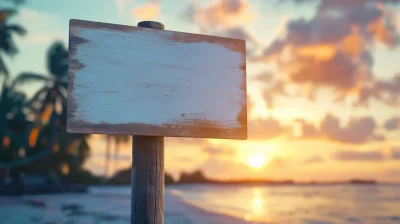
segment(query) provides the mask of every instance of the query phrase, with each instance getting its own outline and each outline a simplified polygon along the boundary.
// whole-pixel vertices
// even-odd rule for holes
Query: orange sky
[[[136,25],[138,21],[150,19],[160,21],[170,30],[240,38],[247,40],[247,85],[249,100],[249,139],[245,141],[198,139],[186,139],[166,138],[165,169],[176,176],[183,170],[189,171],[199,168],[205,171],[208,176],[220,178],[239,178],[254,177],[277,179],[289,178],[299,180],[324,180],[357,178],[371,178],[388,181],[400,181],[400,65],[398,61],[400,37],[399,1],[373,0],[346,1],[340,0],[288,1],[240,0],[200,0],[196,1],[176,0],[99,0],[97,4],[75,0],[53,3],[43,0],[36,0],[22,5],[16,20],[26,25],[29,35],[24,39],[17,39],[18,46],[22,46],[21,53],[14,59],[5,61],[14,75],[27,70],[45,74],[45,53],[51,42],[59,39],[68,44],[67,26],[70,18],[131,25]],[[105,149],[104,138],[97,135],[90,140],[92,154],[85,166],[98,174],[104,174]],[[119,160],[119,169],[130,166],[131,144],[124,144]],[[113,159],[110,174],[116,170]],[[78,6],[87,10],[76,10]],[[27,91],[34,91],[35,85]]]
[[[209,176],[220,178],[259,178],[309,180],[324,180],[357,178],[374,178],[387,181],[399,181],[400,167],[399,129],[393,130],[384,126],[399,115],[399,91],[390,88],[380,74],[373,71],[369,57],[375,58],[382,55],[374,55],[375,48],[396,46],[393,40],[398,34],[394,27],[385,26],[383,20],[397,14],[397,9],[379,3],[369,6],[363,0],[359,5],[345,2],[322,1],[316,5],[301,5],[297,7],[310,7],[309,11],[314,11],[315,15],[307,20],[293,18],[283,15],[280,19],[283,23],[267,34],[274,36],[268,44],[261,39],[254,40],[259,30],[248,28],[253,24],[270,19],[256,8],[258,3],[253,4],[248,1],[232,1],[208,1],[208,4],[194,3],[189,8],[186,15],[204,32],[219,35],[232,35],[239,38],[246,38],[249,55],[248,67],[249,115],[249,140],[243,141],[204,139],[194,140],[166,139],[166,170],[176,176],[183,170],[203,169]],[[335,11],[342,11],[343,21],[332,22],[338,15],[328,16]],[[361,13],[363,17],[353,21],[348,21],[357,13]],[[92,144],[101,149],[104,144],[94,139]],[[126,144],[124,155],[130,156],[130,145]],[[162,21],[163,11],[161,6],[160,14],[152,17]],[[131,160],[124,160],[120,166],[128,167]],[[391,78],[395,80],[398,65],[392,72]],[[100,157],[91,161],[102,164],[104,159]],[[374,12],[381,14],[375,18],[369,18]]]

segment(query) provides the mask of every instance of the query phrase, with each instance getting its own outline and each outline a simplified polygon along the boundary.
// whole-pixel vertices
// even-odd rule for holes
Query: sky
[[[249,137],[246,141],[211,139],[165,138],[165,170],[176,177],[183,171],[203,170],[207,176],[222,179],[260,178],[267,179],[291,179],[299,181],[318,180],[340,180],[354,178],[365,178],[383,181],[400,182],[400,67],[398,61],[400,38],[400,0],[231,0],[72,0],[66,1],[29,0],[19,7],[19,13],[11,21],[23,24],[29,32],[25,37],[16,37],[20,52],[14,57],[5,60],[13,77],[25,71],[47,74],[45,57],[48,47],[55,41],[60,40],[68,47],[68,23],[70,19],[78,19],[136,26],[140,20],[153,20],[162,22],[168,30],[245,39],[247,51],[248,129]],[[90,140],[91,156],[84,166],[98,175],[104,175],[105,149],[105,137],[100,135],[93,135]],[[109,175],[120,169],[129,167],[131,162],[131,142],[122,145],[120,155],[112,157]],[[23,88],[31,95],[40,86],[33,85]]]

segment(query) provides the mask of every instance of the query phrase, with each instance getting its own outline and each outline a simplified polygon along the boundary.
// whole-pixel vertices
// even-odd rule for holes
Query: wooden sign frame
[[[236,39],[136,27],[78,20],[72,19],[70,23],[69,38],[69,74],[67,130],[72,133],[118,134],[175,137],[242,139],[247,139],[247,106],[245,41]]]

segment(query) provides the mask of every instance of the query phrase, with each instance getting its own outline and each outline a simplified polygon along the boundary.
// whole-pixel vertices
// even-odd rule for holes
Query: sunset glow
[[[255,169],[259,169],[266,165],[266,158],[261,155],[253,154],[248,157],[246,163],[247,161],[247,165]]]
[[[0,217],[1,223],[53,223],[57,220],[64,223],[110,222],[115,223],[144,222],[173,224],[236,223],[372,223],[399,224],[400,204],[400,0],[98,0],[94,1],[0,0]]]
[[[321,0],[309,1],[217,0],[183,1],[117,0],[112,1],[100,0],[96,5],[96,10],[72,10],[76,8],[93,8],[93,2],[73,0],[50,4],[44,0],[37,0],[21,5],[13,20],[27,28],[28,34],[24,37],[16,37],[16,44],[21,50],[13,60],[3,57],[10,72],[10,81],[25,72],[47,74],[46,59],[47,50],[54,40],[58,40],[68,46],[68,26],[70,18],[134,26],[142,20],[154,20],[164,24],[166,30],[240,39],[246,40],[247,124],[248,138],[244,141],[217,139],[165,138],[165,171],[178,178],[181,173],[202,170],[206,176],[211,178],[250,179],[339,180],[357,178],[364,178],[400,182],[400,64],[397,59],[400,52],[400,1],[385,1],[381,0],[339,1]],[[89,137],[90,155],[83,166],[97,175],[105,175],[106,138],[102,134]],[[131,141],[119,144],[119,156],[113,156],[110,162],[108,175],[131,166]],[[23,87],[28,97],[33,97],[39,85],[27,85]],[[29,139],[32,147],[36,142],[37,133],[32,131]],[[8,138],[1,137],[2,145],[11,145]],[[47,121],[49,111],[44,110],[42,120]],[[230,74],[221,74],[221,78],[228,80]],[[112,155],[116,152],[112,144],[110,151]],[[219,112],[228,113],[228,109]]]

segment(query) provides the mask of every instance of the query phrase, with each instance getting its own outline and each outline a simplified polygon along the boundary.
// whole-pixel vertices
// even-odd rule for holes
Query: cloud
[[[256,75],[255,78],[256,81],[260,81],[264,83],[272,83],[272,82],[274,79],[274,74],[271,72],[263,72],[263,73]]]
[[[333,158],[337,160],[344,161],[359,161],[374,162],[383,161],[385,158],[383,154],[380,150],[364,151],[345,150],[341,150],[333,154]]]
[[[223,145],[218,147],[209,145],[201,150],[209,155],[207,160],[203,164],[198,167],[198,169],[203,170],[209,176],[221,178],[221,176],[228,179],[231,178],[236,178],[250,175],[255,174],[253,169],[246,163],[237,159],[236,154],[236,150],[232,148],[228,148]],[[268,163],[263,169],[267,170],[270,169],[274,169],[284,168],[289,165],[287,158],[276,156],[272,156],[274,157],[269,158]]]
[[[182,18],[189,22],[196,23],[195,16],[196,18],[196,14],[200,7],[201,7],[196,0],[191,0],[187,6],[182,12],[181,14]]]
[[[212,35],[237,39],[246,40],[246,44],[247,50],[246,55],[247,53],[247,57],[253,57],[253,52],[250,47],[254,48],[260,45],[259,41],[244,28],[242,27],[234,27],[232,28],[226,29],[221,31],[209,32],[208,33]]]
[[[254,21],[254,18],[257,16],[255,11],[250,10],[249,0],[218,0],[211,3],[212,4],[204,5],[198,4],[198,2],[193,0],[189,3],[187,7],[183,12],[183,18],[190,22],[196,23],[199,28],[200,32],[204,34],[239,39],[246,40],[246,53],[248,57],[253,57],[254,53],[254,49],[258,48],[260,42],[244,27]]]
[[[352,119],[345,127],[340,126],[338,119],[330,115],[327,115],[321,124],[320,131],[327,137],[334,140],[356,144],[358,143],[362,143],[366,142],[375,136],[374,132],[376,127],[376,123],[372,117],[364,117]]]
[[[182,156],[184,157],[178,157],[176,160],[180,162],[192,162],[195,160],[193,158],[186,156]]]
[[[338,5],[343,5],[343,7],[353,7],[362,6],[367,3],[368,4],[388,4],[388,5],[392,4],[396,4],[400,2],[400,0],[357,0],[353,1],[343,0],[278,0],[276,1],[280,3],[287,2],[292,2],[297,4],[314,3],[316,2],[321,4],[326,7],[328,7]]]
[[[384,126],[386,130],[390,131],[399,130],[400,128],[400,117],[394,117],[385,122]]]
[[[341,150],[336,152],[332,154],[332,157],[337,160],[344,161],[368,161],[377,162],[385,160],[400,160],[400,147],[391,147],[385,150],[371,150],[367,151],[353,150],[352,149],[346,150]]]
[[[122,14],[126,12],[126,10],[129,6],[133,4],[134,0],[114,0],[115,3],[117,8],[118,14]]]
[[[209,146],[202,149],[202,151],[208,154],[208,155],[213,157],[218,156],[224,155],[233,156],[236,154],[235,150],[229,148],[225,148],[217,147],[209,145]]]
[[[231,160],[222,160],[215,158],[211,157],[200,166],[199,169],[204,171],[207,177],[222,179],[232,179],[241,177],[246,176],[250,173],[251,173],[251,168],[242,163],[239,163],[235,161]]]
[[[376,78],[372,71],[373,59],[371,51],[373,46],[378,42],[391,48],[399,46],[400,37],[395,25],[394,15],[383,3],[395,3],[399,1],[374,1],[368,0],[346,1],[322,0],[314,2],[319,3],[315,16],[309,20],[301,19],[290,20],[286,25],[286,31],[266,48],[261,57],[255,57],[254,61],[263,61],[276,63],[279,69],[285,76],[286,80],[300,86],[311,85],[313,93],[321,88],[329,88],[334,92],[337,100],[342,101],[349,97],[355,98],[354,105],[366,105],[369,99],[373,97],[392,105],[400,102],[400,95],[398,87],[400,78],[395,78],[389,82],[384,82]],[[297,3],[306,3],[312,1],[298,0],[291,0]],[[390,95],[389,99],[385,99],[386,95]]]
[[[319,137],[321,136],[320,131],[318,128],[311,124],[310,124],[305,120],[301,119],[297,119],[295,122],[300,124],[300,130],[302,139],[303,138],[308,138]]]
[[[378,141],[383,140],[383,137],[374,133],[377,127],[375,120],[371,117],[364,117],[352,118],[345,126],[341,125],[339,119],[329,114],[321,121],[319,128],[301,119],[296,120],[297,123],[300,124],[300,138],[324,138],[340,142],[354,144],[360,144],[365,143],[371,141]]]
[[[278,136],[289,133],[289,128],[285,127],[281,124],[279,120],[276,120],[272,118],[267,118],[269,119],[264,119],[254,120],[250,121],[249,125],[248,126],[248,131],[249,139],[252,140],[266,140],[278,137]]]
[[[171,138],[166,138],[167,145],[168,144],[172,143],[170,144],[176,143],[180,144],[193,145],[202,145],[207,144],[208,140],[204,138],[179,138],[181,137],[176,138],[170,137]]]
[[[396,74],[390,79],[386,81],[384,80],[376,80],[368,85],[359,90],[359,101],[354,105],[365,105],[369,99],[376,99],[382,101],[388,105],[392,105],[396,106],[400,105],[400,74]]]
[[[394,160],[400,160],[400,147],[393,147],[389,149],[386,154],[388,157]]]
[[[201,29],[212,30],[219,30],[228,29],[248,24],[253,21],[254,17],[254,13],[250,11],[249,6],[246,0],[217,0],[216,3],[203,7],[197,4],[197,2],[192,1],[189,5],[184,14],[187,20],[196,22],[200,27]]]
[[[376,83],[375,88],[376,93],[377,91],[377,97],[375,98],[381,99],[387,103],[388,104],[396,105],[400,105],[400,74],[396,74],[393,78],[387,81],[380,81]]]
[[[274,108],[274,100],[279,96],[289,96],[288,92],[286,90],[286,83],[282,80],[278,80],[274,79],[276,80],[266,82],[263,84],[267,84],[265,88],[263,89],[262,96],[268,108],[270,109]],[[269,78],[267,78],[265,74],[263,77],[259,76],[258,79],[261,83],[262,82],[262,78],[265,82]]]
[[[267,166],[267,170],[269,168],[283,168],[288,165],[288,161],[283,158],[277,157],[273,157],[275,158],[272,158],[269,162]]]
[[[249,122],[248,128],[249,138],[251,140],[266,140],[276,138],[280,136],[288,136],[295,139],[308,139],[306,138],[316,139],[320,138],[343,143],[352,144],[361,144],[374,141],[381,141],[385,139],[384,137],[376,134],[376,131],[378,127],[374,119],[368,116],[362,117],[354,117],[349,120],[349,122],[343,125],[338,118],[333,116],[334,115],[327,114],[321,121],[318,126],[312,124],[303,119],[296,119],[291,126],[286,126],[281,124],[280,121],[273,118],[253,120]],[[297,129],[300,133],[294,133]]]
[[[320,156],[314,156],[312,157],[311,157],[303,161],[303,164],[307,165],[311,164],[324,162],[324,159]]]
[[[160,10],[160,6],[158,1],[156,0],[150,0],[150,1],[134,9],[133,9],[131,13],[134,19],[142,21],[143,20],[155,20],[159,14]]]

